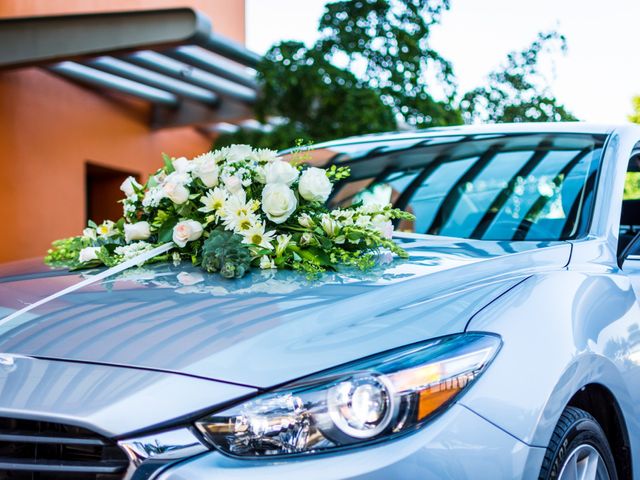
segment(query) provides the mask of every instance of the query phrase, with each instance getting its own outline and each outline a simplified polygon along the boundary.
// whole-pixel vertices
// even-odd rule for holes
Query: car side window
[[[623,199],[622,203],[618,247],[618,256],[620,266],[625,259],[632,261],[640,261],[640,150],[638,153],[631,156],[626,174]]]

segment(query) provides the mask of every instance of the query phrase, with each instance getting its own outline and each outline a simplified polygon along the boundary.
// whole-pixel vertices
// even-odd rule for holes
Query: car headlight
[[[448,405],[478,377],[494,357],[502,343],[497,335],[478,333],[467,333],[442,338],[369,357],[311,376],[202,419],[196,423],[197,428],[213,446],[230,455],[250,457],[311,453],[377,441],[415,430]]]

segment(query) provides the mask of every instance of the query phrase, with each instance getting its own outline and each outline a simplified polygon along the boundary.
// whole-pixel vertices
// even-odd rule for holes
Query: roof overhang
[[[155,106],[152,126],[202,125],[220,122],[236,122],[250,117],[258,92],[254,69],[262,58],[239,43],[213,32],[208,17],[188,8],[175,9],[0,19],[0,44],[12,47],[0,49],[0,69],[10,69],[31,66],[40,66],[60,75],[94,88],[118,91],[150,102]]]

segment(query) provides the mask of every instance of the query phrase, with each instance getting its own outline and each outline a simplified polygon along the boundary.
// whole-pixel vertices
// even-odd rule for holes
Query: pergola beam
[[[249,104],[255,103],[258,93],[254,90],[244,86],[236,84],[230,81],[174,59],[162,54],[152,51],[140,51],[132,54],[126,57],[127,60],[143,67],[148,68],[169,76],[180,79],[213,91],[221,95]]]
[[[216,94],[206,89],[200,87],[156,72],[130,63],[119,59],[107,56],[102,56],[88,61],[87,65],[131,80],[142,84],[146,84],[175,94],[211,105],[216,105],[220,99]]]
[[[175,8],[175,9],[33,17],[7,18],[0,20],[0,69],[47,64],[68,60],[76,60],[97,55],[116,54],[143,49],[162,49],[187,43],[196,44],[210,42],[211,26],[206,17],[189,8]],[[236,52],[237,57],[243,56]],[[251,56],[245,53],[244,57]]]
[[[147,85],[143,84],[84,65],[75,62],[65,61],[52,66],[50,70],[54,72],[76,80],[89,85],[111,89],[132,95],[148,101],[152,103],[170,107],[176,107],[179,103],[179,99],[173,94],[163,90]]]
[[[204,41],[197,43],[202,46],[225,57],[229,58],[243,65],[254,68],[258,65],[261,60],[261,56],[256,53],[246,49],[243,45],[228,38],[212,32]]]
[[[190,45],[182,46],[163,52],[168,56],[237,83],[241,84],[253,89],[258,89],[258,84],[255,75],[248,72],[222,56],[217,56],[209,51],[197,46]]]

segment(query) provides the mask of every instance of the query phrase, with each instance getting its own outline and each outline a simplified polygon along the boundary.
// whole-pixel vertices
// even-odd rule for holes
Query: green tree
[[[522,51],[509,53],[505,65],[488,75],[487,85],[479,87],[465,94],[460,104],[466,123],[480,122],[489,123],[512,122],[540,122],[571,121],[578,120],[551,94],[547,79],[540,69],[541,55],[567,51],[565,36],[554,31],[545,33],[539,33],[537,39],[528,47]]]
[[[250,143],[257,146],[279,148],[290,146],[297,137],[317,142],[344,136],[392,130],[398,128],[398,122],[417,127],[437,126],[462,123],[462,117],[454,102],[456,87],[451,65],[429,46],[428,39],[432,26],[438,22],[441,14],[449,5],[448,0],[347,0],[328,4],[319,24],[320,38],[310,49],[298,42],[281,42],[270,49],[258,69],[262,94],[256,106],[256,117],[262,121],[274,116],[287,119],[286,123],[277,126],[268,132],[241,130],[235,133],[222,135],[216,142],[217,146],[239,143]],[[440,99],[435,99],[430,91],[440,91]]]
[[[454,103],[456,92],[456,84],[452,65],[430,46],[429,39],[432,27],[440,22],[442,13],[449,8],[449,0],[343,0],[327,4],[319,26],[321,37],[315,47],[328,60],[333,62],[346,59],[350,68],[358,69],[361,81],[380,94],[385,104],[389,105],[402,123],[419,128],[463,123],[460,114]],[[439,93],[439,100],[434,97],[435,92]]]
[[[634,111],[634,113],[628,116],[628,120],[631,122],[635,123],[640,124],[640,96],[634,96],[632,99],[632,104]]]
[[[316,142],[342,137],[397,129],[399,125],[420,128],[478,122],[508,122],[576,120],[553,95],[539,65],[542,56],[566,51],[566,39],[556,32],[542,33],[526,50],[510,53],[501,68],[489,74],[487,84],[459,97],[452,65],[430,46],[429,38],[433,27],[449,7],[449,0],[341,0],[327,4],[319,23],[319,40],[310,47],[291,41],[279,43],[269,50],[258,69],[262,92],[256,107],[256,117],[263,122],[272,117],[280,117],[285,121],[268,131],[243,130],[220,136],[215,146],[243,143],[278,149],[289,147],[298,139]]]

